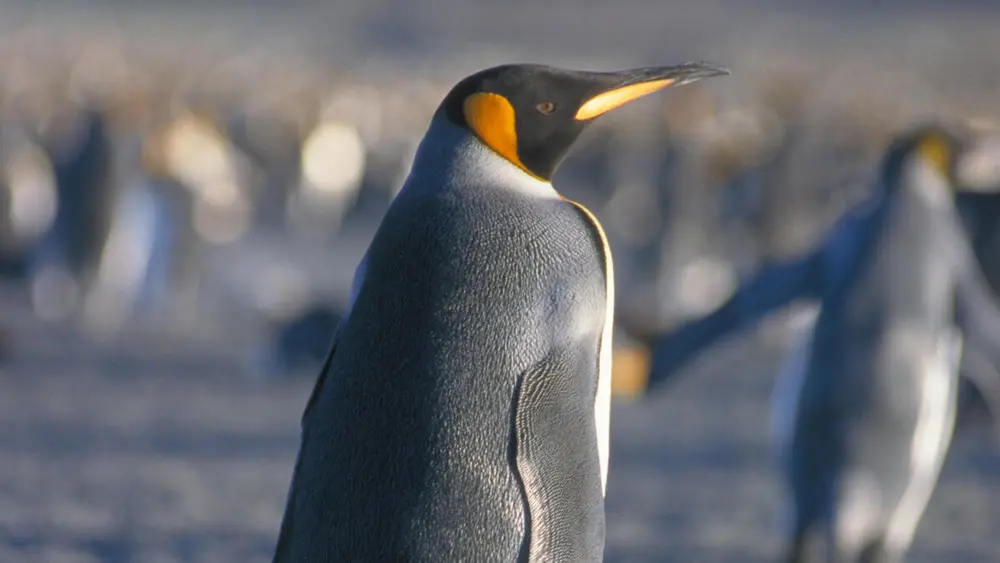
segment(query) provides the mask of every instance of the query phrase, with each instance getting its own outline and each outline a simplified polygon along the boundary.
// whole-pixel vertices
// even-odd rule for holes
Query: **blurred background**
[[[665,326],[711,309],[762,261],[809,249],[843,210],[866,196],[879,154],[897,128],[928,117],[992,121],[1000,117],[1000,5],[984,0],[861,0],[533,1],[398,0],[216,3],[0,0],[0,562],[269,562],[298,445],[299,417],[345,302],[354,268],[401,182],[433,110],[455,81],[482,68],[509,61],[601,70],[704,59],[732,68],[733,75],[667,91],[611,113],[588,130],[554,180],[564,195],[588,205],[602,221],[614,248],[620,317]],[[617,341],[607,561],[728,562],[773,561],[780,550],[780,494],[767,441],[767,401],[779,361],[809,311],[793,308],[699,360],[669,392],[638,402],[646,349],[623,333]],[[1000,453],[986,417],[969,401],[942,480],[917,535],[911,561],[1000,561]],[[995,288],[1000,288],[999,201],[986,197],[963,203],[973,241]]]

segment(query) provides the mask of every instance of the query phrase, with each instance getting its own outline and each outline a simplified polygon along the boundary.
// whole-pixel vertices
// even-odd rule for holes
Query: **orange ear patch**
[[[594,118],[636,99],[667,87],[677,81],[673,79],[658,80],[629,85],[602,93],[590,99],[580,107],[575,116],[575,120],[585,120]]]
[[[932,134],[920,139],[917,149],[922,157],[932,164],[937,171],[943,175],[947,176],[950,162],[952,158],[951,148],[946,140],[939,135]]]
[[[508,100],[503,96],[492,93],[477,93],[470,96],[464,101],[463,110],[466,122],[477,137],[493,150],[526,172],[534,176],[521,161],[518,155],[517,133],[515,123],[515,110]]]

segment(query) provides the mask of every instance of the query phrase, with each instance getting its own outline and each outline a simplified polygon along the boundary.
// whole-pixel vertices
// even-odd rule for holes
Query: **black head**
[[[955,189],[959,189],[961,184],[958,172],[958,165],[961,155],[965,152],[970,140],[964,129],[955,124],[940,122],[923,122],[900,132],[890,144],[883,159],[882,168],[882,184],[890,189],[897,184],[905,168],[917,160],[925,162]]]
[[[438,110],[454,123],[469,130],[494,151],[535,177],[548,181],[583,129],[595,118],[630,101],[664,88],[693,82],[706,77],[730,74],[727,69],[708,63],[699,62],[667,67],[654,67],[615,72],[574,71],[538,65],[505,65],[481,71],[466,78],[457,84],[445,98]]]

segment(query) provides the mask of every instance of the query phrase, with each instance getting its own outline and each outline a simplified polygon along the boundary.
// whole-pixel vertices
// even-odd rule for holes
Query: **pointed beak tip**
[[[732,71],[728,68],[717,64],[705,61],[695,61],[687,63],[683,66],[687,67],[693,74],[696,78],[703,78],[715,76],[722,76],[731,75]]]
[[[601,73],[601,80],[607,81],[610,76],[612,83],[611,87],[591,98],[581,105],[575,117],[576,120],[585,120],[594,118],[635,99],[667,87],[684,85],[709,77],[732,74],[729,69],[716,64],[703,61],[692,61],[672,66],[646,67],[610,73]]]
[[[662,67],[656,67],[639,71],[640,75],[639,82],[663,80],[670,80],[670,86],[678,86],[687,84],[711,77],[732,75],[731,69],[717,64],[705,61],[689,61],[677,65]]]

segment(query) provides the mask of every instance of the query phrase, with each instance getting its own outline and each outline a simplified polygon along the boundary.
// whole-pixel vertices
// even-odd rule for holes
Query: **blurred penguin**
[[[300,170],[301,175],[297,188],[291,193],[288,208],[288,223],[297,231],[337,233],[344,218],[355,202],[364,176],[367,150],[357,128],[347,121],[331,118],[324,118],[310,131],[302,145]]]
[[[187,188],[158,169],[145,149],[148,142],[140,133],[122,134],[116,144],[115,176],[121,187],[113,202],[108,237],[102,249],[93,286],[86,296],[84,318],[88,327],[106,335],[118,332],[131,320],[144,313],[165,313],[173,295],[178,276],[178,263],[188,258],[191,251],[191,195]]]
[[[211,244],[228,244],[238,240],[248,233],[252,223],[254,201],[250,189],[250,180],[254,172],[251,159],[233,144],[210,112],[196,108],[182,110],[169,122],[161,133],[162,155],[165,168],[175,180],[188,187],[194,195],[193,227],[200,238]]]
[[[46,153],[32,138],[29,132],[18,124],[7,120],[0,128],[0,221],[0,276],[21,279],[27,275],[27,260],[32,249],[52,225],[58,203],[54,173],[51,161]]]
[[[958,195],[957,205],[966,228],[971,234],[971,244],[983,269],[983,273],[995,296],[1000,294],[1000,237],[1000,193],[962,193]],[[976,421],[981,419],[983,415],[989,415],[995,423],[1000,424],[1000,405],[990,404],[991,393],[984,393],[967,381],[963,381],[960,391],[960,424],[965,420]],[[1000,166],[1000,158],[995,163],[983,158],[986,162],[971,163],[971,169],[967,173],[975,172],[988,177],[992,166]],[[963,362],[980,360],[967,359],[963,357]],[[980,154],[989,155],[986,150]]]
[[[112,143],[102,112],[96,105],[89,104],[64,116],[69,124],[46,135],[43,142],[53,164],[57,200],[55,217],[29,259],[29,271],[33,309],[40,318],[47,320],[62,320],[77,313],[81,297],[93,278],[102,248],[110,230],[115,186],[111,176]]]
[[[306,121],[284,114],[274,107],[253,107],[239,106],[234,108],[227,124],[227,133],[234,146],[248,157],[259,173],[252,229],[270,232],[285,230],[289,195],[298,183],[301,168],[302,140],[300,121]]]
[[[689,323],[659,341],[652,359],[650,385],[660,385],[695,353],[725,335],[750,326],[771,311],[802,296],[822,303],[813,329],[806,332],[778,380],[773,397],[772,429],[791,503],[787,562],[805,561],[814,537],[825,536],[828,562],[900,562],[910,545],[948,450],[955,420],[959,364],[966,357],[965,374],[996,402],[1000,379],[992,367],[1000,365],[1000,313],[971,250],[954,207],[954,190],[998,191],[1000,176],[988,180],[966,174],[965,159],[983,156],[983,146],[963,128],[925,125],[901,134],[887,151],[882,164],[878,194],[840,220],[821,247],[803,258],[767,265],[712,314]]]

